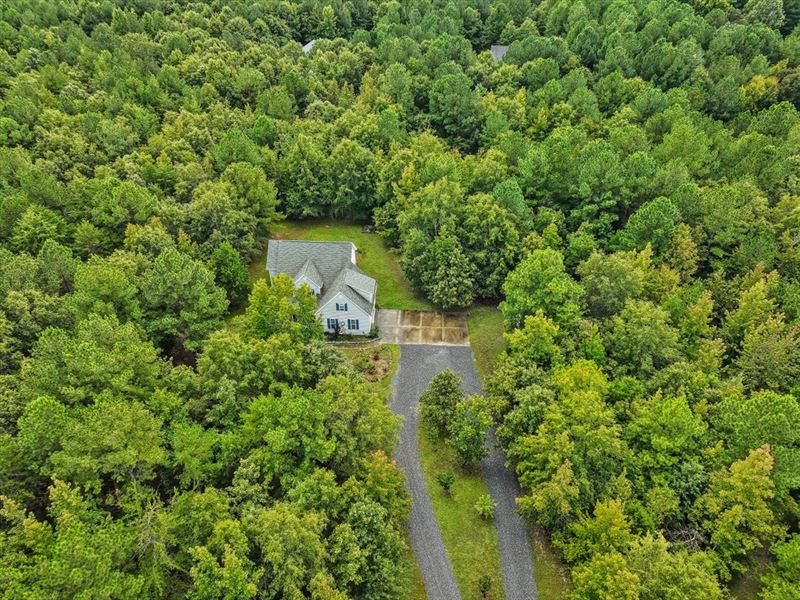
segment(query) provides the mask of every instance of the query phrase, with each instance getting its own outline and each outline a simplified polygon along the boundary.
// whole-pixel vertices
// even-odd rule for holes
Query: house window
[[[327,318],[327,329],[336,331],[337,329],[338,331],[338,319],[334,318]]]
[[[347,311],[348,309],[348,304],[346,303],[336,303],[336,310],[339,311]]]
[[[348,319],[347,323],[348,329],[349,330],[356,330],[360,329],[359,324],[359,320],[357,319]]]

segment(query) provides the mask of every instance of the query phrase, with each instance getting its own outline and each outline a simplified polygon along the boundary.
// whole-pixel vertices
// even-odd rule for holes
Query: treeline
[[[508,347],[489,385],[489,395],[501,423],[497,437],[514,465],[527,494],[520,500],[521,510],[552,531],[572,570],[577,597],[656,597],[666,588],[686,597],[724,597],[718,584],[752,568],[753,551],[780,542],[796,524],[800,431],[797,378],[800,367],[798,328],[777,305],[778,273],[759,266],[744,275],[725,280],[718,276],[704,282],[687,275],[668,260],[655,265],[649,244],[644,251],[595,252],[570,274],[565,266],[562,241],[555,235],[525,256],[506,281],[501,308],[509,326]],[[779,598],[797,582],[774,575],[764,597]],[[795,535],[786,551],[796,555],[800,536]]]
[[[381,394],[361,381],[344,357],[324,344],[314,297],[283,279],[251,286],[246,265],[264,244],[268,224],[279,218],[274,152],[267,144],[274,123],[247,96],[267,90],[262,67],[276,62],[284,38],[265,29],[258,44],[234,33],[249,24],[223,7],[174,3],[14,2],[0,6],[0,353],[0,592],[4,598],[372,598],[396,598],[403,594],[407,551],[402,534],[409,506],[402,475],[390,458],[398,425]],[[249,64],[255,87],[235,101],[232,72]],[[244,56],[267,40],[259,58]],[[231,308],[244,310],[243,315],[226,323]],[[281,60],[296,63],[299,46]]]
[[[329,216],[373,222],[399,253],[411,283],[445,309],[501,298],[511,346],[489,388],[501,439],[526,489],[523,510],[553,531],[570,564],[579,597],[649,597],[675,582],[688,597],[711,597],[743,567],[756,548],[771,547],[777,559],[764,596],[779,599],[796,587],[797,493],[800,260],[798,166],[800,83],[800,4],[795,0],[478,1],[188,2],[153,0],[9,0],[0,6],[0,462],[2,576],[10,595],[165,595],[358,598],[396,596],[397,532],[406,508],[396,471],[380,453],[389,451],[392,425],[378,400],[337,380],[343,361],[317,342],[310,301],[284,288],[251,290],[247,269],[275,219]],[[224,327],[230,308],[242,310],[250,296],[247,328]],[[487,50],[496,42],[510,47],[500,63]],[[362,429],[338,420],[342,414],[363,414]],[[339,463],[338,445],[354,452]]]
[[[674,225],[685,222],[715,268],[744,273],[760,260],[769,267],[794,246],[766,215],[795,185],[794,149],[800,46],[792,29],[799,15],[794,3],[769,0],[692,6],[681,2],[549,3],[288,3],[273,2],[201,4],[149,3],[37,3],[19,0],[5,7],[2,68],[5,92],[0,119],[0,140],[16,149],[6,151],[2,238],[11,249],[35,254],[45,238],[60,240],[80,255],[106,254],[120,245],[127,223],[145,225],[155,217],[172,236],[185,235],[205,260],[221,242],[229,241],[245,263],[255,253],[278,204],[288,218],[327,216],[376,221],[387,238],[403,252],[405,268],[415,286],[443,307],[467,306],[474,299],[495,299],[535,222],[560,218],[579,261],[592,249],[642,248],[646,240],[662,252]],[[510,45],[502,63],[495,63],[486,48],[496,42]],[[730,223],[717,223],[716,205],[737,205]],[[651,225],[665,229],[652,241],[643,232]],[[307,57],[297,42],[318,41]],[[617,234],[633,216],[630,231],[623,241]]]
[[[42,332],[17,374],[3,377],[3,432],[0,438],[0,576],[3,598],[90,597],[297,598],[397,597],[403,581],[405,546],[401,534],[409,507],[401,473],[390,458],[398,423],[381,395],[362,382],[339,353],[324,344],[313,295],[282,276],[271,287],[262,280],[255,287],[237,330],[221,329],[205,337],[195,370],[166,361],[138,323],[120,321],[113,310],[90,312],[69,330],[51,326]]]

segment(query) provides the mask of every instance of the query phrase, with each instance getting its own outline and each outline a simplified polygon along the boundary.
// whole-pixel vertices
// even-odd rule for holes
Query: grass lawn
[[[483,381],[492,373],[497,359],[506,347],[502,315],[496,306],[478,306],[470,309],[468,320],[468,332],[477,372]],[[561,560],[557,551],[552,547],[548,534],[542,529],[529,523],[530,538],[536,584],[540,600],[559,600],[566,597],[571,587],[566,567]]]
[[[483,381],[490,375],[494,368],[495,362],[507,345],[503,336],[504,329],[502,315],[496,306],[477,306],[469,309],[468,322],[468,333],[477,372]]]
[[[481,519],[473,507],[477,499],[488,492],[479,470],[472,473],[464,473],[458,464],[452,451],[443,445],[433,446],[422,431],[420,437],[420,450],[423,470],[443,539],[446,546],[463,600],[479,600],[478,581],[482,575],[489,574],[493,580],[492,600],[503,600],[502,577],[496,531],[493,522]],[[369,380],[369,385],[382,392],[388,398],[391,391],[391,385],[399,363],[400,349],[398,345],[386,345],[359,347],[338,347],[355,366]],[[409,547],[406,558],[407,568],[401,597],[413,600],[426,600],[424,585],[414,553]],[[451,471],[457,476],[449,497],[444,494],[435,477],[441,471]],[[376,379],[373,375],[376,370],[383,376]],[[391,361],[385,369],[382,361]]]
[[[492,600],[502,600],[504,595],[497,537],[494,522],[481,519],[473,507],[478,498],[489,493],[478,468],[474,473],[465,473],[460,467],[451,449],[443,444],[432,444],[423,430],[419,433],[419,446],[423,471],[443,540],[446,547],[463,600],[480,600],[478,582],[482,576],[489,575],[493,582],[491,593]],[[455,479],[450,496],[446,496],[436,479],[437,474],[444,471],[454,472]]]
[[[338,350],[348,357],[356,370],[360,372],[370,386],[382,392],[388,400],[391,389],[392,381],[399,365],[400,347],[395,344],[381,344],[379,345],[370,345],[336,346]],[[370,359],[377,354],[381,363],[380,369],[364,368],[365,359]],[[377,377],[372,374],[377,371]],[[370,362],[369,367],[374,363]]]
[[[409,283],[401,269],[397,258],[377,234],[362,232],[362,225],[332,220],[311,220],[307,221],[285,221],[270,225],[270,237],[274,239],[293,239],[313,241],[352,241],[358,249],[358,266],[378,282],[377,305],[381,308],[423,310],[434,310],[434,308],[423,296],[412,290]],[[250,265],[250,274],[252,281],[266,276],[266,246]]]
[[[539,600],[559,600],[567,596],[571,586],[567,569],[561,560],[557,550],[552,547],[548,533],[541,528],[529,523],[530,540],[533,557],[534,573]]]

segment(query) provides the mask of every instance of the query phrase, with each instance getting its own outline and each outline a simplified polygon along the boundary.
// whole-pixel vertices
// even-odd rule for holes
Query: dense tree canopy
[[[254,0],[6,0],[0,7],[0,574],[5,597],[397,598],[407,500],[390,454],[396,424],[379,395],[350,378],[340,354],[323,344],[312,295],[282,280],[250,283],[247,270],[277,219],[328,216],[372,223],[397,253],[410,283],[443,309],[464,308],[476,301],[499,301],[510,342],[482,399],[460,397],[450,376],[438,381],[425,409],[435,433],[448,438],[466,463],[481,458],[490,412],[524,489],[522,512],[548,528],[568,563],[578,598],[721,597],[723,588],[764,547],[775,557],[764,583],[764,598],[785,598],[796,589],[800,477],[800,333],[800,4],[795,0],[404,1]],[[492,59],[492,44],[509,45],[502,62]]]

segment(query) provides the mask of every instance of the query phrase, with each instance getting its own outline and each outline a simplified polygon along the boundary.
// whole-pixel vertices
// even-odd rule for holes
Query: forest
[[[518,501],[522,514],[548,531],[568,567],[576,599],[725,598],[735,578],[763,564],[762,600],[800,599],[800,6],[798,0],[4,0],[0,6],[0,596],[7,598],[400,599],[410,497],[392,455],[399,424],[379,391],[358,378],[340,352],[326,343],[311,294],[283,279],[251,281],[248,268],[280,219],[330,218],[372,226],[395,251],[411,285],[438,307],[451,311],[499,302],[508,343],[481,399],[525,494]],[[500,62],[490,52],[492,44],[509,46]]]

